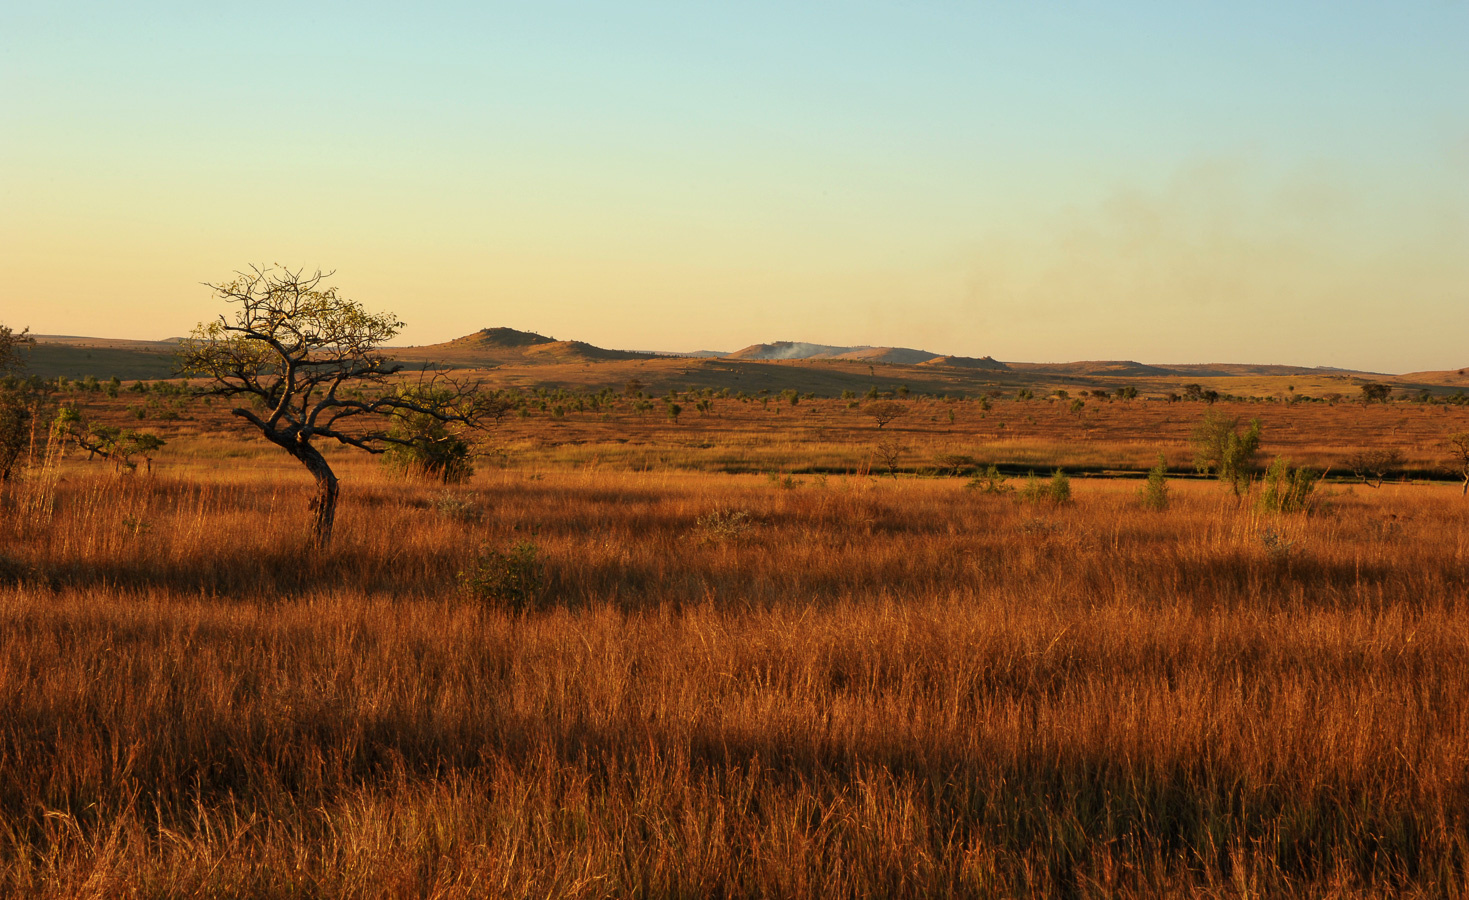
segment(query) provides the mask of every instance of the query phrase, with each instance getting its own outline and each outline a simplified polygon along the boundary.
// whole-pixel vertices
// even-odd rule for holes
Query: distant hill
[[[105,379],[115,376],[129,380],[142,379],[153,380],[173,377],[176,373],[179,338],[157,341],[99,338],[64,335],[32,335],[37,343],[23,351],[24,373],[45,378],[57,377],[80,378],[90,375]]]
[[[614,361],[652,358],[652,354],[605,349],[580,341],[559,341],[541,334],[502,327],[484,329],[440,344],[389,349],[394,359],[407,362],[440,363],[457,366],[479,367],[518,364]]]
[[[452,340],[444,344],[428,346],[438,346],[460,348],[494,348],[498,349],[531,347],[537,345],[555,343],[555,339],[537,333],[520,331],[504,327],[484,329]]]
[[[907,348],[859,346],[855,347],[812,344],[803,342],[780,341],[753,345],[726,355],[724,359],[741,360],[844,360],[901,365],[915,365],[937,358],[938,354]]]
[[[1009,371],[1010,367],[1006,364],[987,356],[979,358],[956,356],[940,356],[926,361],[920,364],[927,366],[938,366],[967,369],[975,369],[989,371]]]
[[[944,356],[915,348],[829,345],[787,341],[757,344],[729,354],[713,352],[666,354],[607,349],[578,340],[560,340],[534,332],[495,326],[438,344],[384,348],[384,353],[410,368],[435,367],[496,370],[491,380],[507,386],[620,386],[633,377],[660,391],[704,387],[744,392],[794,390],[830,395],[907,387],[915,392],[942,395],[1027,389],[1041,396],[1053,389],[1094,386],[1110,390],[1129,382],[1143,397],[1164,397],[1194,382],[1240,396],[1275,396],[1291,390],[1298,396],[1354,395],[1365,382],[1382,381],[1407,394],[1425,390],[1444,395],[1469,387],[1469,369],[1393,375],[1327,367],[1224,363],[1149,364],[1131,360],[1101,360],[1054,363],[1002,362],[991,357]],[[177,338],[157,342],[58,335],[37,335],[37,344],[24,350],[27,375],[158,380],[175,376]]]

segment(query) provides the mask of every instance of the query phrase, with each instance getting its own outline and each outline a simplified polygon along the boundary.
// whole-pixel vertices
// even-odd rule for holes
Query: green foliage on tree
[[[371,313],[324,282],[329,274],[256,267],[224,283],[209,285],[219,298],[235,306],[233,314],[198,326],[180,349],[181,371],[207,380],[202,393],[241,401],[230,413],[245,420],[303,465],[315,480],[317,492],[312,502],[312,543],[319,548],[330,543],[340,483],[317,444],[330,441],[378,454],[392,445],[412,445],[413,437],[393,434],[398,413],[421,414],[453,425],[478,426],[488,414],[476,385],[457,383],[442,375],[421,379],[418,394],[401,392],[402,380],[392,377],[402,369],[378,351],[404,324],[390,313]]]
[[[1195,467],[1202,474],[1213,474],[1223,483],[1228,484],[1237,496],[1242,494],[1253,473],[1255,459],[1259,451],[1262,426],[1258,419],[1251,421],[1248,429],[1241,431],[1240,420],[1210,409],[1192,434]]]
[[[388,435],[391,440],[383,454],[384,465],[408,475],[440,481],[445,484],[461,483],[474,474],[472,447],[462,436],[450,430],[448,424],[440,418],[404,407],[392,413]],[[423,407],[438,403],[446,403],[451,399],[446,396],[428,396],[434,389],[415,386],[401,386],[398,393]]]
[[[1386,402],[1390,397],[1392,389],[1389,385],[1380,383],[1366,383],[1360,387],[1363,404],[1369,404],[1375,402]]]
[[[889,400],[884,402],[880,400],[867,403],[862,408],[863,413],[874,420],[880,430],[894,420],[908,413],[908,406],[902,402]]]
[[[20,352],[22,348],[34,344],[26,328],[16,334],[9,326],[0,325],[0,377],[4,378],[4,385],[0,387],[0,482],[8,481],[16,465],[28,446],[35,403],[23,380],[15,376],[24,369],[24,360]]]
[[[100,457],[111,462],[119,472],[130,472],[136,470],[138,464],[132,457],[142,457],[147,471],[151,472],[151,459],[167,443],[157,435],[114,426],[90,424],[76,406],[69,404],[61,407],[52,425],[52,436],[63,443],[69,443],[87,451],[90,459]]]

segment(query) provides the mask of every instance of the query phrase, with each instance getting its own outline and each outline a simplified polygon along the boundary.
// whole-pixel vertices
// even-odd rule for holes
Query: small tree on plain
[[[887,424],[904,415],[908,412],[908,407],[903,403],[896,401],[872,401],[862,407],[863,414],[873,418],[880,430]]]
[[[880,462],[889,469],[889,474],[896,478],[898,464],[902,456],[909,448],[901,444],[899,440],[893,437],[889,437],[878,442],[875,446],[875,454]]]
[[[1229,485],[1237,496],[1241,495],[1253,471],[1254,461],[1259,451],[1261,435],[1261,422],[1252,420],[1247,430],[1240,432],[1240,419],[1209,410],[1193,432],[1192,441],[1195,452],[1195,467],[1203,474],[1215,474],[1220,481]]]
[[[29,335],[26,328],[17,333],[8,326],[0,325],[0,377],[6,377],[7,386],[0,388],[0,482],[8,481],[15,466],[27,446],[34,413],[31,401],[23,384],[11,383],[20,380],[10,377],[22,372],[25,363],[20,353],[21,348],[35,343]]]
[[[147,472],[151,473],[151,459],[166,443],[159,435],[117,427],[90,423],[75,405],[63,405],[51,427],[54,437],[63,444],[70,443],[88,452],[88,459],[99,457],[111,462],[119,473],[135,471],[137,464],[132,460],[135,455],[143,458]]]
[[[1454,462],[1464,480],[1460,496],[1469,495],[1469,432],[1462,432],[1450,435],[1447,440],[1450,449],[1453,455]]]
[[[207,284],[219,298],[238,306],[232,317],[198,325],[179,352],[183,373],[207,379],[201,393],[246,401],[231,411],[301,463],[313,477],[317,490],[312,506],[312,543],[319,548],[330,543],[339,491],[339,480],[316,444],[331,440],[375,454],[392,445],[412,445],[412,438],[392,433],[393,415],[423,415],[448,424],[477,425],[482,419],[477,390],[441,375],[420,378],[417,391],[404,391],[392,376],[401,369],[376,352],[403,324],[390,313],[374,314],[323,282],[331,273],[255,267],[222,284]]]
[[[1150,469],[1145,483],[1140,493],[1141,504],[1146,508],[1157,511],[1167,510],[1170,500],[1170,491],[1167,478],[1168,469],[1166,456],[1160,452],[1154,466]]]
[[[1391,394],[1391,388],[1388,384],[1374,383],[1362,384],[1360,389],[1363,403],[1368,404],[1375,402],[1387,402]]]
[[[1400,466],[1403,460],[1402,453],[1396,449],[1364,449],[1356,451],[1344,461],[1361,483],[1373,488],[1380,488],[1388,473]]]

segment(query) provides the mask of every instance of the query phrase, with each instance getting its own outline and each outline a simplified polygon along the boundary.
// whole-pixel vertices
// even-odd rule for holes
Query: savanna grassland
[[[938,473],[947,454],[1014,469],[1146,469],[1161,450],[1181,475],[1203,404],[909,401],[909,412],[881,429],[842,400],[719,402],[703,416],[686,397],[676,423],[664,410],[536,408],[493,429],[473,480],[453,487],[400,478],[364,455],[331,454],[345,485],[332,548],[315,552],[304,543],[309,476],[203,406],[138,422],[120,399],[90,401],[90,416],[155,428],[169,440],[148,474],[119,475],[79,454],[5,485],[0,566],[0,894],[52,897],[263,897],[1464,896],[1469,885],[1469,510],[1456,482],[1322,483],[1307,513],[1270,514],[1212,481],[1172,478],[1166,510],[1144,509],[1137,479],[1073,477],[1069,503],[983,490]],[[1469,429],[1463,407],[1398,404],[1218,404],[1220,411],[1264,420],[1264,451],[1326,469],[1360,446],[1399,449],[1401,477],[1440,470],[1443,434]],[[476,560],[529,567],[533,590],[465,589]],[[881,440],[902,448],[895,477],[874,460]]]

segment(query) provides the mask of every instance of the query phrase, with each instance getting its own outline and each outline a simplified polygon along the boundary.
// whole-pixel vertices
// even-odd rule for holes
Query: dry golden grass
[[[1449,484],[1327,489],[1313,516],[1264,516],[1207,483],[1175,483],[1172,508],[1158,514],[1139,509],[1134,482],[1076,480],[1074,504],[1057,507],[964,490],[960,479],[809,477],[786,489],[761,476],[573,465],[560,445],[453,489],[390,480],[369,459],[336,455],[346,486],[334,549],[323,556],[301,551],[309,479],[285,460],[251,451],[236,458],[196,420],[174,436],[201,454],[161,464],[151,480],[68,462],[49,519],[23,503],[41,480],[7,488],[0,593],[0,894],[58,897],[287,896],[793,896],[1464,896],[1469,855],[1469,506]],[[549,576],[541,604],[522,612],[462,594],[455,578],[482,545],[501,547],[533,541]],[[650,445],[676,454],[683,425],[662,424]],[[793,455],[823,444],[790,431],[769,435]],[[743,510],[748,526],[710,527],[710,512]],[[730,441],[772,426],[751,410]]]
[[[735,473],[857,473],[881,468],[873,453],[878,442],[892,438],[905,448],[898,463],[904,472],[932,471],[944,455],[959,454],[1019,471],[1060,467],[1093,473],[1148,470],[1162,451],[1177,474],[1193,470],[1189,436],[1207,409],[1246,421],[1257,417],[1263,422],[1265,458],[1280,455],[1339,477],[1351,477],[1343,462],[1357,449],[1397,449],[1402,455],[1401,477],[1444,477],[1448,456],[1443,440],[1449,433],[1469,431],[1469,407],[1440,404],[1340,404],[1223,402],[1215,404],[1087,399],[1079,413],[1070,412],[1069,401],[999,399],[987,402],[911,398],[903,401],[909,412],[880,430],[862,411],[863,400],[805,399],[793,406],[779,396],[761,400],[713,399],[710,414],[700,414],[689,397],[681,397],[682,415],[671,421],[664,400],[655,398],[652,410],[638,414],[624,397],[611,408],[577,410],[575,402],[549,399],[525,418],[512,415],[490,430],[485,439],[488,466],[503,455],[513,466],[560,470],[568,467],[642,471],[678,470]],[[268,444],[248,440],[250,430],[220,406],[183,405],[181,400],[143,398],[127,391],[113,401],[99,394],[79,395],[86,414],[97,421],[155,431],[171,442],[158,461],[165,471],[202,460],[261,460],[289,467]],[[157,410],[176,403],[182,410],[178,420],[158,420]],[[126,413],[150,403],[155,407],[140,421]]]

